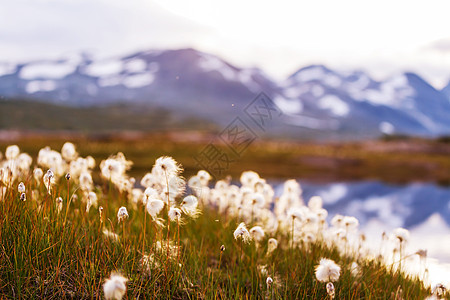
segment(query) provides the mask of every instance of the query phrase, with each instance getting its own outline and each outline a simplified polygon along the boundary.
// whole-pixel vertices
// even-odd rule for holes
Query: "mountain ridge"
[[[261,91],[268,95],[284,114],[268,132],[275,134],[282,132],[296,136],[327,133],[325,135],[365,137],[386,134],[405,134],[431,137],[450,134],[450,99],[447,91],[450,86],[439,91],[415,73],[405,72],[381,81],[376,81],[363,71],[339,72],[322,65],[312,65],[300,68],[283,81],[275,81],[258,68],[239,68],[215,55],[189,48],[182,49],[141,51],[111,58],[95,59],[88,55],[81,53],[64,58],[27,62],[15,65],[0,62],[0,96],[4,98],[26,98],[79,107],[100,106],[118,102],[143,106],[158,107],[225,125],[241,112]]]

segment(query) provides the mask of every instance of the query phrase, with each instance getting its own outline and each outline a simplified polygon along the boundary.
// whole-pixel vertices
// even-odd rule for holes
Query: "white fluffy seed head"
[[[126,292],[126,283],[128,280],[120,274],[118,273],[112,273],[110,277],[111,278],[106,279],[105,283],[103,285],[104,292],[106,300],[121,300],[125,294]]]
[[[335,215],[332,219],[331,222],[334,227],[338,227],[338,228],[343,226],[343,222],[344,216],[343,216],[339,214]]]
[[[401,228],[396,228],[393,233],[394,237],[401,243],[405,243],[408,241],[409,237],[409,232],[407,229]]]
[[[190,195],[186,197],[185,197],[182,202],[181,204],[182,208],[189,210],[194,210],[196,209],[198,205],[198,201],[197,197],[193,196],[194,195]]]
[[[62,158],[67,161],[69,162],[74,160],[77,158],[78,154],[75,148],[74,144],[70,143],[71,142],[66,142],[62,147],[61,152]]]
[[[272,253],[278,246],[278,242],[277,240],[273,238],[269,238],[268,243],[268,251],[267,249],[268,254]]]
[[[20,150],[18,146],[16,145],[11,145],[7,147],[5,153],[5,158],[8,160],[12,160],[17,158],[20,153]]]
[[[320,261],[319,265],[316,266],[315,274],[318,281],[323,282],[334,282],[338,280],[340,275],[340,267],[332,260],[324,258],[323,257]]]
[[[444,297],[446,293],[446,288],[443,284],[439,283],[435,285],[432,290],[432,294],[438,297]]]
[[[181,220],[182,212],[179,208],[171,207],[168,213],[168,214],[170,221],[175,222],[180,222]]]
[[[256,172],[252,171],[246,171],[241,174],[240,180],[243,186],[248,187],[253,189],[254,188],[254,184],[260,179],[260,177]]]
[[[154,171],[157,175],[162,176],[176,176],[181,172],[181,168],[177,162],[171,157],[165,156],[164,156],[157,159],[154,166]]]
[[[302,194],[302,190],[300,185],[296,180],[292,179],[285,181],[284,186],[284,193],[288,194],[292,194],[298,196],[299,196]]]
[[[311,197],[308,203],[308,207],[313,211],[316,212],[321,209],[322,209],[323,201],[321,197],[319,196],[314,196],[312,197]]]
[[[351,272],[352,276],[357,277],[359,277],[361,273],[360,267],[359,266],[356,262],[352,262],[351,267]]]
[[[187,215],[192,218],[197,218],[200,214],[201,213],[199,209],[198,208],[198,198],[192,195],[188,195],[190,196],[185,197],[182,202],[181,205],[181,210]]]
[[[328,295],[333,299],[335,295],[335,288],[332,282],[328,282],[326,286],[327,292]]]
[[[164,207],[165,203],[162,200],[154,198],[149,198],[146,205],[147,212],[151,215],[153,219],[156,219],[158,214],[159,214]]]
[[[18,186],[18,192],[20,193],[24,193],[25,191],[25,186],[23,182],[20,182]]]
[[[197,176],[202,186],[207,186],[209,182],[212,178],[210,174],[207,171],[203,170],[199,170],[197,174]]]
[[[250,231],[249,231],[253,239],[258,242],[262,240],[264,237],[265,233],[262,227],[260,226],[255,226],[251,228]]]
[[[121,206],[123,207],[120,207],[117,214],[118,220],[120,222],[121,222],[128,218],[129,217],[128,212],[126,208],[127,207]]]
[[[246,227],[245,222],[244,224],[243,222],[239,224],[237,228],[234,232],[234,237],[237,241],[238,239],[242,240],[244,243],[248,243],[250,242],[252,238],[249,232]]]
[[[33,176],[36,182],[40,183],[41,180],[43,176],[43,170],[40,168],[35,168],[33,171]]]
[[[342,221],[343,225],[346,229],[347,230],[356,230],[359,225],[359,222],[357,218],[350,216],[345,216]]]

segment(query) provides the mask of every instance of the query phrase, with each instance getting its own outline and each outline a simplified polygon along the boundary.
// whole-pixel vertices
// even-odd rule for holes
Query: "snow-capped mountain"
[[[438,91],[418,76],[411,73],[400,74],[382,82],[374,81],[365,72],[340,73],[319,65],[310,66],[299,70],[282,82],[275,82],[258,68],[239,68],[214,55],[190,49],[151,51],[139,52],[128,56],[105,59],[94,59],[88,55],[77,54],[55,60],[34,61],[17,65],[0,62],[0,96],[9,99],[20,98],[35,99],[76,106],[105,105],[114,102],[125,102],[131,104],[147,104],[151,107],[161,107],[186,115],[208,119],[224,125],[238,114],[261,92],[265,92],[284,114],[274,126],[272,132],[299,136],[314,133],[361,137],[397,133],[430,136],[450,134],[450,102],[446,95],[446,89]]]
[[[123,102],[139,104],[147,103],[152,106],[162,107],[192,115],[219,120],[235,107],[237,108],[249,101],[260,91],[274,88],[274,83],[265,76],[260,69],[239,69],[212,55],[189,49],[176,50],[139,52],[125,57],[98,60],[94,60],[86,56],[80,55],[53,61],[37,61],[13,66],[5,64],[0,65],[0,95],[9,98],[24,97],[79,106],[102,105],[114,102]]]
[[[381,132],[386,134],[401,133],[420,135],[435,135],[448,134],[450,129],[450,103],[443,93],[439,92],[417,75],[412,73],[399,74],[382,82],[376,82],[365,73],[360,71],[347,74],[338,73],[323,66],[311,66],[301,69],[280,84],[283,88],[282,97],[277,102],[290,103],[292,107],[297,102],[297,110],[293,113],[301,116],[305,112],[318,116],[326,116],[335,121],[334,126],[336,130],[343,130],[356,133],[372,133]]]

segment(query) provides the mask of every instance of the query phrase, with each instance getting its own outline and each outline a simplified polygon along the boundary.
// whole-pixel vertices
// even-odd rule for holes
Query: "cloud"
[[[129,0],[125,1],[113,0],[46,0],[15,0],[3,5],[0,14],[0,39],[2,43],[0,54],[4,58],[12,60],[54,56],[66,52],[77,50],[84,50],[97,51],[103,55],[115,55],[144,48],[175,47],[182,45],[190,45],[192,41],[209,34],[208,29],[182,17],[170,13],[156,5],[144,0]]]
[[[444,38],[446,39],[441,39],[433,42],[425,47],[425,49],[430,50],[432,50],[443,53],[447,53],[450,52],[450,38]]]

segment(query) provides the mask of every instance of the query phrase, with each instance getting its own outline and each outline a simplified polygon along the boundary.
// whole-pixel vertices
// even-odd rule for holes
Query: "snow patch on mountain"
[[[206,54],[202,54],[199,64],[200,68],[207,72],[217,71],[218,72],[226,79],[232,81],[236,81],[237,77],[236,75],[236,71],[231,67],[220,59],[212,55]]]
[[[318,98],[324,95],[325,91],[323,87],[319,85],[313,85],[311,89],[311,92],[314,97]]]
[[[289,98],[294,99],[298,98],[302,95],[308,92],[309,92],[310,89],[309,89],[308,85],[301,85],[297,86],[293,86],[285,89],[284,91],[284,95]]]
[[[210,54],[202,53],[198,64],[201,69],[206,72],[211,72],[215,71],[220,73],[224,79],[231,81],[238,82],[242,83],[245,86],[253,93],[257,93],[261,91],[261,86],[254,80],[254,76],[260,73],[259,70],[251,69],[237,69],[228,64],[219,58]]]
[[[155,77],[152,73],[142,73],[140,74],[129,75],[123,79],[123,84],[128,88],[140,88],[149,85],[154,81]]]
[[[414,108],[412,98],[415,94],[414,90],[408,83],[408,81],[405,75],[398,75],[380,84],[379,89],[369,89],[365,91],[365,99],[372,103],[376,105],[386,105],[396,107],[401,107],[405,108],[410,109]]]
[[[27,93],[32,94],[38,92],[46,92],[55,90],[57,86],[55,82],[51,80],[34,80],[36,81],[31,81],[27,83],[25,89]]]
[[[319,99],[318,104],[319,107],[323,109],[329,110],[335,115],[341,117],[343,117],[349,114],[350,110],[350,109],[347,103],[342,100],[338,97],[334,95],[328,94],[330,95],[326,95]]]
[[[123,69],[123,62],[119,60],[105,60],[101,61],[95,62],[87,66],[84,71],[87,74],[94,77],[109,77],[114,74],[119,74]]]
[[[77,66],[71,64],[65,63],[43,62],[39,62],[37,63],[32,63],[24,66],[21,70],[19,74],[20,78],[28,80],[37,79],[60,79],[74,72]]]
[[[329,86],[334,88],[338,88],[342,83],[342,81],[337,75],[331,74],[327,74],[324,78],[324,82]]]
[[[127,72],[132,73],[137,73],[145,71],[147,67],[147,62],[141,59],[133,59],[128,61],[124,64],[124,68]]]
[[[301,112],[302,112],[303,108],[302,102],[294,100],[289,100],[279,96],[274,97],[274,99],[276,105],[283,113],[288,114],[297,114]]]
[[[253,80],[254,71],[251,69],[243,69],[238,72],[238,80],[243,84],[248,87],[250,91],[255,93],[259,92],[260,88],[258,84]]]

